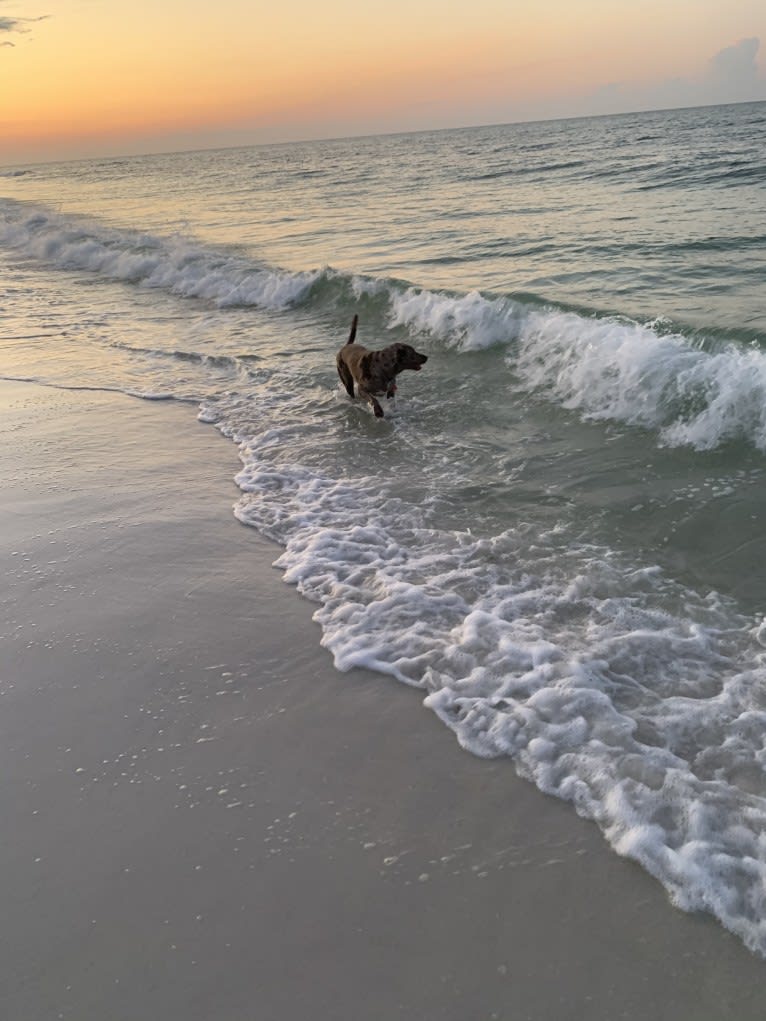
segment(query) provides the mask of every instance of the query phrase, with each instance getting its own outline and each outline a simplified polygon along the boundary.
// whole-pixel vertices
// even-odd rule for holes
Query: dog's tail
[[[358,319],[358,315],[355,314],[353,318],[350,332],[349,337],[347,343],[350,344],[354,342],[356,335]]]

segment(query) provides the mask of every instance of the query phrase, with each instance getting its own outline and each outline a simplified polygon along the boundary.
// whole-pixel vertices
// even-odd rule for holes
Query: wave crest
[[[544,313],[532,313],[525,319],[510,363],[526,386],[548,395],[567,408],[578,410],[589,418],[615,421],[658,430],[661,442],[672,447],[686,445],[705,451],[727,442],[743,440],[762,450],[766,448],[766,354],[759,348],[730,343],[713,352],[677,333],[663,334],[654,326],[609,319],[588,319],[577,315],[549,310]]]
[[[401,281],[338,271],[329,267],[307,271],[291,271],[260,264],[251,257],[178,236],[167,238],[112,228],[15,202],[0,202],[0,241],[24,255],[64,269],[85,270],[117,280],[209,301],[220,307],[249,306],[280,310],[306,304],[349,312],[360,307],[371,326],[406,333],[420,341],[429,336],[435,344],[459,354],[505,346],[510,386],[544,398],[591,419],[613,421],[657,431],[660,444],[705,450],[740,440],[766,451],[766,354],[758,344],[698,340],[657,322],[644,323],[562,309],[533,296],[494,295],[474,290],[464,293],[431,290]]]
[[[182,296],[206,299],[221,307],[250,305],[274,309],[285,308],[299,301],[322,274],[321,270],[309,272],[292,272],[258,265],[245,256],[217,250],[193,240],[178,236],[163,238],[133,231],[113,229],[93,223],[38,210],[30,213],[23,204],[3,203],[0,207],[0,242],[22,253],[62,269],[87,271],[102,274],[110,279],[163,289]]]

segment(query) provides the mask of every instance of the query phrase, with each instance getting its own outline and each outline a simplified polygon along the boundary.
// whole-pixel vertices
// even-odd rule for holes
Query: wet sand
[[[0,659],[0,781],[2,908],[0,963],[0,1011],[5,1021],[313,1021],[640,1019],[761,1021],[766,1001],[766,965],[710,918],[672,909],[662,888],[641,869],[611,852],[594,826],[516,777],[509,760],[476,760],[420,703],[420,693],[364,671],[335,672],[307,603],[270,567],[279,550],[234,519],[236,448],[196,420],[195,407],[5,383],[0,385],[0,561],[3,571]]]

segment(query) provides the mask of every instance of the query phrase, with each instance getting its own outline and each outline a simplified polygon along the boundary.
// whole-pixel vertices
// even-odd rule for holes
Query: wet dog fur
[[[376,397],[384,394],[389,399],[393,397],[397,389],[395,381],[396,376],[405,369],[418,371],[427,360],[427,356],[418,352],[410,345],[397,342],[375,352],[355,343],[358,316],[354,315],[348,342],[338,351],[336,362],[340,378],[350,397],[358,396],[371,404],[376,417],[384,417],[383,409]]]

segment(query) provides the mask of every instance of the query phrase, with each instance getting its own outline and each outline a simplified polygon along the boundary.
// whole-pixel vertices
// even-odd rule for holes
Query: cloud
[[[707,63],[703,71],[698,76],[669,78],[654,83],[614,82],[603,85],[583,99],[592,113],[604,113],[633,110],[667,108],[761,100],[766,98],[766,78],[760,72],[757,60],[760,44],[760,38],[750,36],[718,51]]]
[[[32,23],[38,22],[46,19],[49,15],[43,15],[36,17],[25,17],[21,18],[17,17],[0,16],[0,33],[14,33],[21,34],[28,33],[30,30],[27,26]],[[8,46],[12,47],[16,44],[8,40],[0,41],[0,47]]]
[[[722,83],[728,91],[745,91],[757,89],[759,84],[757,57],[760,41],[757,37],[743,39],[733,45],[720,50],[710,61],[707,77],[712,81]]]

